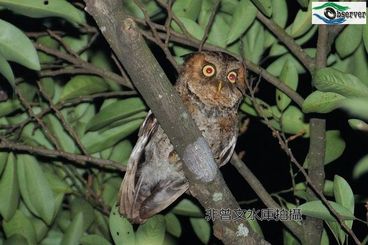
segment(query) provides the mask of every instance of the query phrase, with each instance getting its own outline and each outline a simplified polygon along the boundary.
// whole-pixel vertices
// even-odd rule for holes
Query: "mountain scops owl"
[[[235,58],[225,53],[219,52],[198,52],[187,57],[183,65],[175,86],[183,102],[211,148],[215,161],[219,167],[225,164],[230,160],[236,143],[238,132],[238,108],[245,92],[246,84],[246,71],[242,63]],[[187,190],[189,185],[182,169],[182,163],[165,133],[151,112],[147,116],[139,132],[139,137],[128,162],[127,170],[120,189],[120,213],[135,223],[142,223],[150,217],[166,208]]]

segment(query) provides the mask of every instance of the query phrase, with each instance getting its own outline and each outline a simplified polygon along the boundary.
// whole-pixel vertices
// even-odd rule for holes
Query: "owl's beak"
[[[221,90],[223,85],[222,86],[222,81],[220,80],[218,81],[217,94],[220,94]]]

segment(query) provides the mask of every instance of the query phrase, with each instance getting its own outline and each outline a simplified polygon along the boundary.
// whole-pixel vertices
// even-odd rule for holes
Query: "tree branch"
[[[124,13],[119,0],[86,0],[86,9],[94,18],[103,34],[118,58],[130,76],[132,81],[155,115],[180,157],[184,163],[184,171],[190,185],[190,191],[206,209],[217,209],[226,208],[235,209],[240,208],[227,186],[213,159],[212,153],[207,143],[187,111],[177,93],[173,88],[162,69],[156,61],[133,20]],[[251,230],[249,226],[240,221],[228,222],[217,219],[214,223],[214,234],[226,244],[269,244]],[[213,198],[214,193],[217,198]]]

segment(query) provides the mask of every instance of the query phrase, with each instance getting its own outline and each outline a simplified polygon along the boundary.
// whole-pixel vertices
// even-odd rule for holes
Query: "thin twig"
[[[208,22],[205,29],[203,37],[200,43],[199,50],[200,51],[202,51],[203,46],[207,39],[215,18],[217,11],[218,8],[221,1],[220,0],[216,0],[216,1],[211,12],[212,12]]]

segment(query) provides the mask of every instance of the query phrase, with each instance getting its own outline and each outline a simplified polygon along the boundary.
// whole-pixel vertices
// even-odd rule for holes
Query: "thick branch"
[[[93,16],[106,39],[131,78],[133,83],[141,94],[155,115],[179,155],[184,162],[184,172],[190,184],[190,191],[206,209],[219,209],[224,208],[237,209],[239,206],[227,187],[214,161],[210,148],[184,106],[180,98],[171,85],[165,74],[153,56],[137,28],[135,22],[122,11],[120,0],[85,0],[87,6],[86,10]],[[242,221],[227,222],[217,219],[214,223],[215,235],[226,244],[268,244],[263,240],[246,225]]]
[[[321,119],[312,118],[310,121],[310,144],[308,160],[308,174],[312,182],[318,191],[322,192],[325,178],[324,167],[325,145],[325,120]],[[305,240],[306,244],[320,244],[323,228],[323,220],[316,218],[311,217],[307,217],[305,223]],[[308,188],[308,194],[314,198],[312,199],[317,199],[312,189]]]

